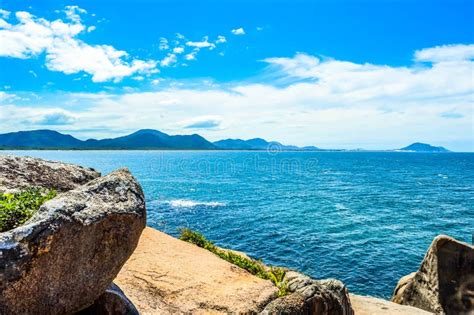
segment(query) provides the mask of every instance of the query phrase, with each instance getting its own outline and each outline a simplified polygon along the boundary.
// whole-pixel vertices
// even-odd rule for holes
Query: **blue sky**
[[[345,148],[395,148],[416,141],[424,141],[462,151],[474,151],[473,118],[474,5],[472,1],[199,1],[118,1],[0,1],[0,98],[0,132],[47,128],[69,133],[81,138],[117,136],[142,128],[154,128],[170,133],[198,133],[212,140],[231,137],[249,138],[257,136],[293,144]]]

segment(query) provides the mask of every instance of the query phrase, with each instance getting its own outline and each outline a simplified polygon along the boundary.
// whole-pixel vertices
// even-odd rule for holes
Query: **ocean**
[[[95,168],[104,174],[121,167],[128,167],[143,187],[147,200],[148,225],[175,236],[179,236],[179,228],[186,227],[199,231],[220,246],[242,251],[271,265],[290,267],[316,278],[337,278],[346,283],[350,292],[389,298],[399,278],[417,269],[433,238],[439,234],[446,234],[466,242],[472,242],[474,227],[474,153],[341,152],[261,152],[239,151],[0,151],[0,154],[25,155],[74,163]]]

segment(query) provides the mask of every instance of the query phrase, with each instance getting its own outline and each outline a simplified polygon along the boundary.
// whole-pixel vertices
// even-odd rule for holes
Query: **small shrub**
[[[55,197],[57,192],[53,190],[47,190],[39,188],[30,188],[20,192],[12,194],[8,193],[0,194],[0,232],[8,231],[25,223],[39,208],[43,203]]]
[[[214,245],[211,241],[207,240],[201,233],[185,228],[181,230],[180,239],[208,250],[225,260],[239,267],[260,278],[272,281],[279,290],[279,296],[283,296],[288,294],[287,284],[284,279],[286,271],[282,268],[276,268],[272,267],[268,270],[262,262],[247,258],[227,250],[223,250]]]

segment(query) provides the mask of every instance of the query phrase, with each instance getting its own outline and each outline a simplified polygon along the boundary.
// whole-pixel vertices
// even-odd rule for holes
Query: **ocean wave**
[[[176,199],[174,200],[165,201],[164,203],[168,204],[173,207],[176,208],[190,208],[199,206],[212,207],[222,207],[227,205],[225,203],[213,201],[209,202],[204,202],[191,200],[181,199]]]

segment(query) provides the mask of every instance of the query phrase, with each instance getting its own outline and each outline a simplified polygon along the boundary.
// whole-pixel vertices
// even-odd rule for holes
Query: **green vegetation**
[[[20,192],[12,194],[8,193],[0,194],[0,232],[2,232],[10,230],[25,223],[39,208],[43,203],[55,197],[57,192],[53,190],[47,190],[39,188],[30,188]]]
[[[180,239],[193,244],[210,251],[221,258],[243,269],[260,278],[272,281],[279,290],[279,296],[283,296],[288,294],[287,283],[284,279],[286,271],[282,268],[274,267],[267,268],[261,261],[250,259],[230,251],[221,249],[205,238],[201,233],[186,228],[181,230]]]

